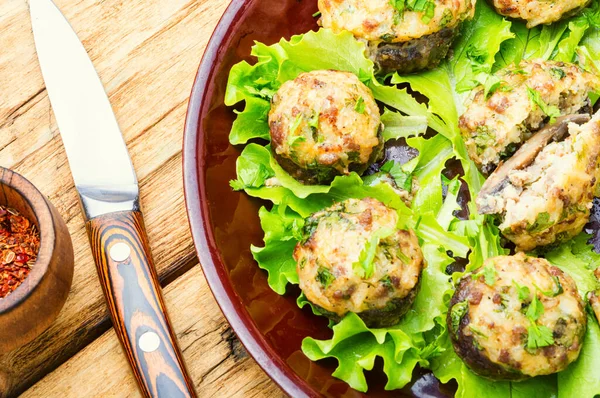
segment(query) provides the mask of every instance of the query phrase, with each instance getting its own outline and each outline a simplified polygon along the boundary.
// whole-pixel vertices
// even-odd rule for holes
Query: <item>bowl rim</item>
[[[204,131],[201,127],[201,110],[206,106],[207,88],[213,81],[216,65],[224,54],[223,45],[232,34],[232,26],[239,21],[244,13],[256,0],[232,0],[217,25],[208,43],[201,61],[192,89],[187,111],[184,130],[182,162],[183,166],[184,194],[188,218],[195,247],[204,274],[212,293],[225,317],[247,351],[267,374],[284,392],[293,397],[318,396],[308,383],[294,372],[287,363],[278,356],[255,325],[248,312],[239,299],[227,276],[224,263],[216,246],[215,239],[210,227],[210,217],[205,185],[204,152]]]
[[[4,314],[24,303],[33,293],[36,290],[47,273],[52,257],[56,240],[56,233],[51,210],[45,196],[27,179],[20,174],[4,167],[0,166],[0,194],[5,195],[3,186],[7,186],[19,194],[27,204],[31,207],[32,211],[35,216],[40,235],[40,245],[36,261],[33,266],[30,273],[25,280],[28,283],[22,283],[12,292],[1,300],[0,298],[0,317]]]

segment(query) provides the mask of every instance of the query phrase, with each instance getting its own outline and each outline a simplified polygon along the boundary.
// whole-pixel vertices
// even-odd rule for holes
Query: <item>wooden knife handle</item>
[[[146,397],[196,397],[193,385],[188,375],[167,314],[156,272],[152,259],[141,212],[126,211],[109,214],[95,218],[87,222],[86,226],[101,283],[112,317],[114,328],[120,340],[141,390]]]

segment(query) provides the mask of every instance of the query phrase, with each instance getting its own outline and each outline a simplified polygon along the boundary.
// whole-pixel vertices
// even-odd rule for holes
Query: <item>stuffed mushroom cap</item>
[[[370,56],[383,73],[398,71],[406,73],[437,66],[446,55],[457,33],[457,27],[463,21],[473,17],[475,9],[475,0],[456,0],[452,1],[430,0],[418,3],[419,7],[411,8],[407,4],[401,12],[390,0],[319,0],[318,5],[322,15],[320,22],[323,27],[332,29],[334,32],[349,31],[357,38],[368,42]]]
[[[459,126],[466,143],[470,157],[484,173],[490,173],[505,158],[511,155],[515,149],[550,120],[546,112],[554,112],[553,116],[568,115],[584,112],[590,113],[589,93],[600,91],[600,79],[573,64],[552,61],[534,60],[523,61],[517,66],[512,66],[501,70],[496,73],[499,83],[493,92],[486,93],[482,86],[475,88],[467,101],[466,110],[460,118]]]
[[[504,16],[525,20],[527,23],[527,28],[532,28],[541,24],[550,24],[564,18],[572,16],[589,4],[592,0],[554,0],[550,1],[546,0],[492,0],[491,2],[498,13]]]
[[[497,170],[486,182],[476,200],[479,212],[483,214],[496,214],[501,220],[500,229],[504,236],[516,244],[519,250],[528,251],[537,247],[569,239],[580,233],[589,219],[594,197],[600,180],[600,114],[596,114],[590,121],[582,125],[572,123],[568,124],[567,138],[562,141],[551,142],[540,150],[536,155],[528,156],[529,141],[512,157],[516,160],[523,158],[533,159],[531,164],[519,164],[511,159]],[[545,133],[541,130],[531,140],[537,140],[537,135]]]
[[[338,321],[350,312],[357,313],[369,327],[393,326],[408,311],[416,296],[424,261],[417,237],[412,231],[398,229],[398,213],[381,202],[372,198],[346,200],[314,214],[305,221],[305,240],[298,243],[294,252],[300,287],[309,301],[334,321]]]
[[[272,106],[268,117],[270,129],[272,151],[276,159],[285,170],[301,182],[309,184],[321,184],[331,182],[336,175],[346,175],[353,171],[361,174],[381,156],[383,147],[382,128],[379,109],[370,90],[352,73],[323,70],[303,73],[296,78],[283,84],[272,99]]]
[[[459,283],[451,301],[447,319],[448,328],[454,348],[459,357],[478,375],[495,380],[521,380],[531,377],[552,374],[563,370],[579,356],[587,325],[587,318],[583,303],[572,278],[543,259],[528,257],[521,252],[514,256],[504,256],[488,259],[481,268],[472,274],[467,274]]]

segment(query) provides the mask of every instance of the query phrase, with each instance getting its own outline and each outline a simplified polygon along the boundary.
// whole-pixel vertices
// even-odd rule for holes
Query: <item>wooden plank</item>
[[[198,265],[164,289],[167,306],[174,309],[171,317],[179,339],[188,368],[195,383],[199,397],[281,397],[285,395],[279,389],[247,354],[237,339],[233,338],[232,332],[212,297]],[[79,353],[22,395],[23,398],[46,397],[78,398],[83,397],[140,397],[124,355],[120,352],[120,347],[114,330],[111,329]]]
[[[86,46],[105,86],[127,143],[139,177],[150,242],[161,280],[168,282],[197,262],[188,228],[183,197],[181,162],[182,134],[187,100],[200,59],[211,33],[230,0],[161,0],[126,2],[119,0],[55,0]],[[0,397],[18,394],[64,362],[111,327],[98,281],[67,161],[44,87],[35,53],[26,0],[0,1],[0,43],[11,51],[0,51],[0,165],[11,168],[32,181],[54,204],[67,222],[75,250],[75,275],[71,294],[57,321],[39,338],[18,350],[0,357]]]

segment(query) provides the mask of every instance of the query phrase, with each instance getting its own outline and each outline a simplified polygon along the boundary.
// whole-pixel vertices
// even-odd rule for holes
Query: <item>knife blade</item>
[[[86,227],[100,280],[116,331],[141,390],[146,397],[196,397],[193,385],[188,375],[169,320],[151,255],[139,202],[138,182],[125,143],[106,93],[89,56],[70,24],[51,0],[30,0],[30,10],[35,44],[43,77],[65,149],[86,222]]]

